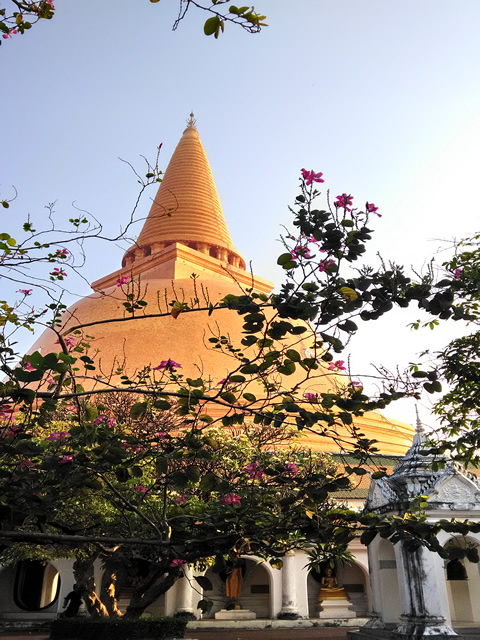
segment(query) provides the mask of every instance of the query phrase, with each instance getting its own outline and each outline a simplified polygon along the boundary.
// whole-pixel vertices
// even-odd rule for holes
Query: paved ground
[[[314,629],[266,629],[247,631],[236,631],[224,630],[186,631],[185,640],[346,640],[346,629],[336,629],[316,628]],[[7,634],[0,634],[0,640],[48,640],[48,636],[35,633],[29,634],[23,631],[16,634],[11,632]]]
[[[185,640],[278,640],[342,640],[346,639],[346,629],[335,629],[314,628],[310,629],[266,629],[246,631],[232,631],[228,630],[206,631],[186,631]],[[349,631],[354,630],[349,627]]]

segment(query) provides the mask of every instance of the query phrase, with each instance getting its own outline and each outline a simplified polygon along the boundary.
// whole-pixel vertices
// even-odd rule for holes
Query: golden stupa
[[[210,315],[208,308],[229,294],[240,294],[242,288],[251,288],[260,293],[269,294],[274,287],[271,283],[245,270],[245,260],[233,245],[225,220],[209,163],[198,134],[192,115],[170,161],[147,218],[136,242],[125,254],[121,268],[93,283],[94,293],[72,306],[68,311],[62,333],[79,324],[88,325],[82,331],[91,336],[89,356],[93,357],[108,386],[119,367],[131,374],[169,359],[183,366],[179,371],[186,377],[206,377],[212,381],[213,388],[239,365],[229,354],[213,347],[208,338],[223,335],[238,347],[245,335],[242,331],[243,319],[234,311],[225,308],[217,309]],[[380,454],[403,455],[410,446],[414,431],[411,426],[391,420],[376,412],[371,412],[354,421],[367,438],[376,439]],[[327,392],[333,385],[349,383],[347,377],[322,369],[319,376],[305,382],[303,369],[284,381],[285,389],[301,383],[300,392]],[[330,439],[308,432],[303,432],[301,443],[315,450],[335,452],[336,448]],[[124,307],[126,289],[138,292],[147,305],[131,320]],[[57,335],[47,330],[31,348],[46,353],[58,350]],[[176,318],[169,314],[171,301],[190,304],[194,301],[202,310],[181,314]],[[290,343],[301,353],[308,353],[312,342],[311,333],[292,337]],[[226,412],[220,405],[208,406],[208,413],[216,417]],[[118,319],[101,325],[98,320]],[[91,386],[87,378],[81,383],[86,387]],[[158,317],[143,317],[154,314]],[[256,391],[250,386],[247,391]]]

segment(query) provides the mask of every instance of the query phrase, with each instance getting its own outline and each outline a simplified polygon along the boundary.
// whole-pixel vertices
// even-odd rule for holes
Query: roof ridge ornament
[[[189,120],[188,118],[187,121],[187,128],[196,128],[196,118],[195,120],[193,109],[190,114]]]

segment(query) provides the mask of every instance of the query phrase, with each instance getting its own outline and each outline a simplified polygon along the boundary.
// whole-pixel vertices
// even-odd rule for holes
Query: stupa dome
[[[268,294],[273,288],[272,283],[245,271],[245,261],[233,245],[225,221],[209,164],[192,117],[170,162],[136,244],[126,252],[121,268],[93,283],[94,293],[73,305],[66,315],[64,331],[81,324],[83,335],[89,335],[90,353],[103,377],[101,382],[88,379],[88,371],[82,383],[83,387],[100,389],[118,381],[123,372],[132,377],[135,371],[157,366],[163,361],[170,360],[181,365],[177,371],[185,377],[208,379],[213,391],[239,364],[226,350],[217,348],[209,339],[222,336],[236,347],[241,347],[244,320],[236,311],[218,307],[210,314],[208,305],[217,303],[229,294],[241,295],[241,287]],[[402,455],[410,446],[414,430],[411,426],[387,419],[381,413],[371,412],[354,421],[367,438],[376,439],[380,453]],[[299,384],[298,394],[327,392],[337,385],[349,385],[348,377],[323,368],[311,379],[305,381],[305,371],[298,367],[293,375],[277,380],[285,390]],[[305,431],[300,443],[315,450],[336,452],[331,439]],[[283,341],[305,357],[314,342],[310,331]],[[33,346],[32,351],[39,350],[44,354],[58,349],[56,334],[47,330]],[[148,304],[137,311],[134,319],[124,309],[127,292],[138,294]],[[172,300],[204,309],[180,313],[176,319],[170,313]],[[213,417],[224,415],[227,409],[220,404],[209,403],[205,410]],[[248,391],[260,398],[262,386],[256,381],[249,384]],[[254,345],[244,351],[249,357]],[[348,433],[339,431],[339,437],[348,437]]]

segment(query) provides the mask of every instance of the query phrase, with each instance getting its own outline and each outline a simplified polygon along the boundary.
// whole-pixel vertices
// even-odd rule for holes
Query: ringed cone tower
[[[228,352],[213,347],[208,338],[224,336],[236,347],[241,347],[244,320],[238,313],[225,307],[216,308],[210,316],[208,307],[220,301],[228,294],[240,295],[245,288],[252,288],[259,293],[270,294],[273,284],[246,271],[244,258],[234,246],[228,230],[209,163],[191,114],[184,132],[173,154],[137,241],[125,252],[121,268],[93,283],[93,293],[68,309],[63,333],[77,325],[87,325],[83,332],[91,337],[89,354],[94,360],[103,380],[82,380],[83,387],[100,389],[118,383],[119,368],[131,376],[136,371],[152,368],[169,359],[182,365],[177,371],[187,377],[208,379],[213,391],[239,363]],[[410,446],[414,431],[411,426],[387,419],[381,413],[371,412],[354,421],[367,438],[376,439],[381,453],[402,455]],[[347,385],[349,378],[322,369],[320,377],[304,382],[304,370],[297,367],[296,373],[280,380],[284,389],[299,385],[299,392],[327,392],[335,385]],[[300,444],[316,450],[336,452],[331,439],[304,432]],[[56,333],[46,331],[31,349],[45,353],[58,350]],[[134,293],[147,303],[133,319],[125,311],[125,293]],[[306,355],[311,347],[312,335],[307,332],[290,340],[296,350]],[[203,309],[174,316],[170,314],[172,301],[194,305]],[[223,407],[210,403],[206,410],[214,418],[226,413]],[[247,388],[259,398],[261,385],[253,381]]]

